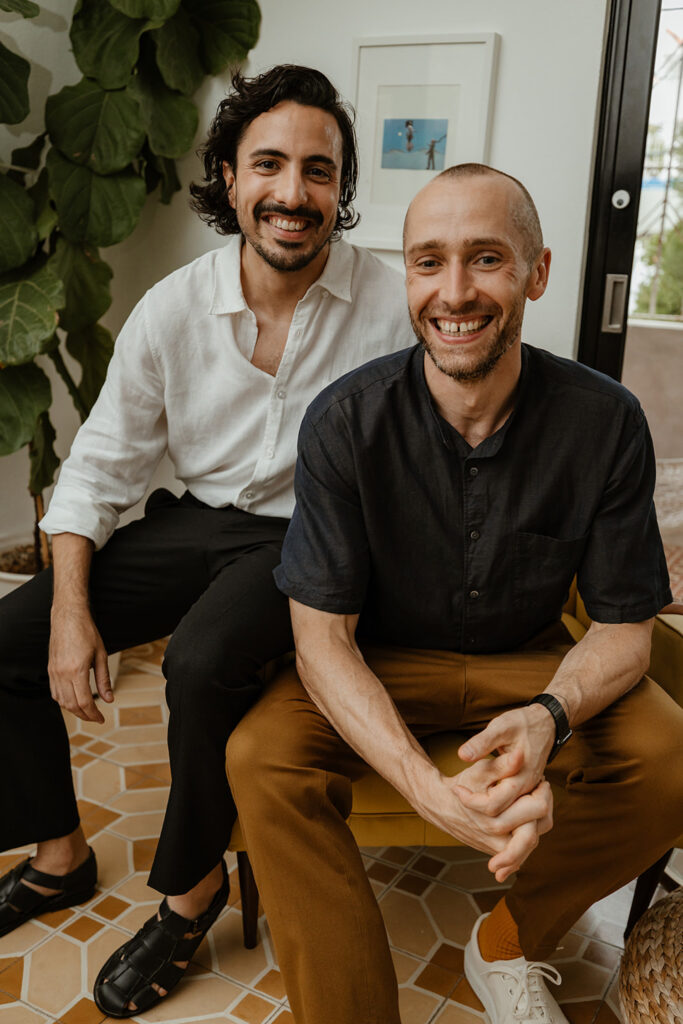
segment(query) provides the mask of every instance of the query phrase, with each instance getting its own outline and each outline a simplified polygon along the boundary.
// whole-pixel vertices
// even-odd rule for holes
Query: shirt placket
[[[484,516],[485,502],[485,476],[489,469],[487,461],[469,457],[463,462],[463,541],[464,561],[462,603],[463,610],[461,643],[463,650],[473,650],[480,639],[478,625],[481,621],[482,605],[490,596],[486,594],[484,581],[478,578],[478,570],[481,565],[478,548],[482,543],[486,543]]]
[[[304,335],[304,324],[307,314],[307,300],[302,298],[297,305],[294,312],[280,363],[272,384],[267,409],[265,428],[253,475],[240,496],[245,505],[262,497],[263,486],[272,474],[272,467],[282,444],[287,442],[283,438],[283,425],[285,421],[292,372],[296,368],[297,358],[302,346]]]

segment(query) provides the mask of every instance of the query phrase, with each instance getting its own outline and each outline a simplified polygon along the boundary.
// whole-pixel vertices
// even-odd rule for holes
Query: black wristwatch
[[[568,719],[562,704],[557,698],[548,693],[542,693],[537,695],[527,702],[527,706],[536,703],[544,705],[554,718],[556,731],[555,736],[555,741],[547,760],[548,765],[554,758],[560,749],[569,739],[572,735],[572,731],[569,725]]]

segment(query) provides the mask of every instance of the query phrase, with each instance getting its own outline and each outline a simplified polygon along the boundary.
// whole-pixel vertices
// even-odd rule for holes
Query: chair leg
[[[257,944],[257,928],[259,895],[251,865],[246,852],[238,851],[237,856],[242,908],[243,941],[246,949],[253,949]]]
[[[648,908],[657,887],[664,872],[672,850],[669,850],[655,863],[638,877],[628,920],[624,934],[625,943],[633,928],[641,916]]]

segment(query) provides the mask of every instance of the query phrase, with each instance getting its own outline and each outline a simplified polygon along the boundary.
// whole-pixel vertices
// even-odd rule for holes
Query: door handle
[[[623,274],[607,274],[605,280],[605,287],[601,327],[601,331],[607,333],[621,333],[624,328],[624,317],[628,287],[629,275]]]

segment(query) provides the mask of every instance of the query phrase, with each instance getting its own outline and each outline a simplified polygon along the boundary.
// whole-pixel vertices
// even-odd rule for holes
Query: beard
[[[277,240],[273,243],[276,248],[269,248],[255,231],[245,230],[247,219],[241,211],[236,210],[238,223],[245,239],[265,262],[278,271],[293,272],[303,269],[311,263],[328,244],[334,230],[334,226],[315,241],[311,248],[302,248],[306,243],[295,241]],[[260,202],[255,205],[252,222],[257,225],[265,214],[275,214],[292,219],[305,219],[312,222],[319,227],[323,225],[323,217],[318,209],[302,207],[292,210],[270,203]]]
[[[458,310],[440,310],[437,314],[424,315],[418,321],[409,310],[411,324],[416,337],[439,371],[457,381],[467,383],[483,380],[489,375],[502,357],[513,345],[520,333],[525,303],[523,297],[511,310],[507,317],[502,320],[502,308],[496,304],[488,304],[485,308],[474,303],[465,305]],[[456,348],[443,351],[444,346],[439,347],[422,329],[422,320],[433,319],[442,316],[469,316],[473,319],[487,316],[499,321],[499,326],[483,351],[477,354]]]

